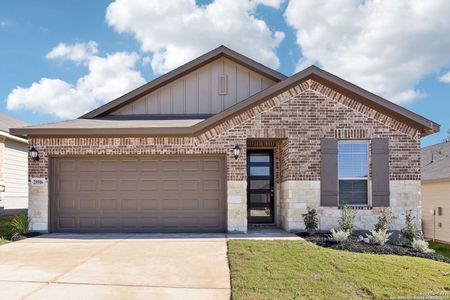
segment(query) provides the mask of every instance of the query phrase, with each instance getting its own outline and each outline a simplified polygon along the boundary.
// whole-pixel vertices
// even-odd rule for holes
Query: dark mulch
[[[37,232],[28,232],[23,235],[19,234],[13,234],[10,239],[12,240],[10,241],[19,241],[28,238],[35,237],[41,235],[41,233]]]
[[[431,253],[422,253],[417,251],[410,247],[392,244],[391,243],[383,245],[369,244],[360,241],[357,236],[353,235],[346,241],[341,243],[336,243],[330,239],[330,234],[324,233],[317,233],[310,236],[304,232],[296,234],[299,236],[310,242],[323,247],[353,252],[379,254],[388,254],[406,256],[421,257],[443,262],[450,263],[450,258],[449,258]]]

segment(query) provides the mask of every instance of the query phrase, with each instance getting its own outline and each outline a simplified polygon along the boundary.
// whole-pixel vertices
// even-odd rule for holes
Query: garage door
[[[53,159],[52,164],[52,199],[51,216],[52,230],[57,232],[225,232],[226,215],[225,198],[225,164],[223,158],[196,157],[172,157],[158,158],[154,157],[105,159],[99,158]]]

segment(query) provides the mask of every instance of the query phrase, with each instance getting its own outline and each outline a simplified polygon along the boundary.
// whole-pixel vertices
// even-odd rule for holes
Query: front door
[[[247,173],[248,177],[247,190],[248,220],[249,223],[274,223],[274,193],[273,150],[248,150],[247,159]]]

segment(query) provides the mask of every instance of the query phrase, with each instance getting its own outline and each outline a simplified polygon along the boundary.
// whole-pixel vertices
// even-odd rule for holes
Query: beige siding
[[[27,145],[15,141],[5,140],[3,174],[4,178],[5,190],[3,194],[2,202],[5,209],[16,209],[27,208],[28,204],[28,168],[27,161],[28,149]]]
[[[438,207],[442,207],[442,215],[440,216],[436,215],[435,224],[436,222],[435,239],[443,241],[450,242],[450,180],[445,182],[431,183],[422,183],[422,217],[424,234],[426,238],[433,238],[433,217],[430,212],[431,209],[435,209]]]
[[[220,58],[173,82],[149,94],[118,110],[111,113],[113,115],[154,114],[214,114],[224,110],[229,107],[274,84],[275,82],[236,63],[226,58]],[[221,77],[225,77],[225,93],[219,93],[220,86],[219,82]]]

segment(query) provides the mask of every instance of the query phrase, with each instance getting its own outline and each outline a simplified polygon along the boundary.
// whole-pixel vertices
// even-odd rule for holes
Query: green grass
[[[362,254],[323,248],[304,241],[268,241],[246,240],[229,240],[229,254],[232,283],[232,294],[234,300],[245,299],[384,299],[393,296],[417,296],[423,293],[432,292],[446,292],[450,298],[450,264],[443,263],[427,259],[389,255]]]
[[[434,250],[436,254],[450,258],[450,245],[448,244],[441,243],[429,241],[429,247]]]
[[[9,225],[11,221],[13,218],[13,216],[2,216],[4,217],[0,217],[0,245],[3,244],[10,242],[6,239],[10,237],[10,227]]]

